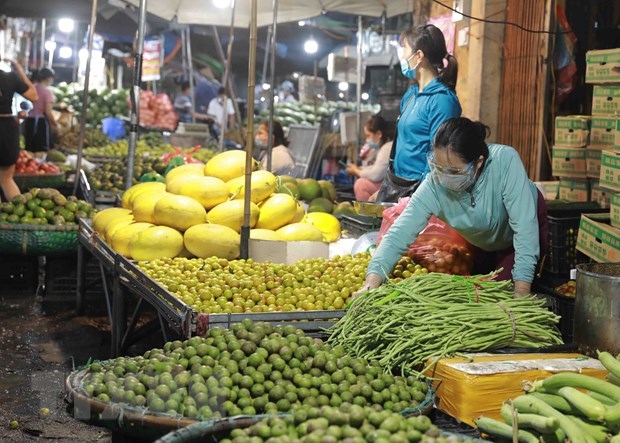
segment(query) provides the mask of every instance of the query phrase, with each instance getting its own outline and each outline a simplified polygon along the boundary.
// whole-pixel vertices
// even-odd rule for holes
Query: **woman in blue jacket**
[[[427,224],[430,217],[434,215],[456,230],[466,240],[480,250],[476,263],[487,267],[475,269],[476,272],[489,272],[503,267],[498,279],[513,280],[515,295],[529,295],[538,260],[546,251],[548,229],[546,207],[543,197],[530,180],[516,150],[508,146],[485,143],[488,127],[465,118],[452,118],[443,123],[437,132],[429,159],[431,173],[412,196],[406,208],[387,232],[376,251],[367,269],[366,281],[361,291],[379,286]]]
[[[455,92],[458,70],[458,65],[455,57],[447,53],[445,40],[441,31],[432,24],[405,31],[400,38],[399,57],[403,76],[416,81],[403,96],[400,107],[400,114],[397,125],[397,135],[390,162],[389,176],[377,196],[377,201],[397,201],[398,197],[406,196],[413,192],[429,170],[426,157],[437,129],[446,119],[461,116],[461,107]],[[400,191],[390,192],[390,178],[398,185]]]

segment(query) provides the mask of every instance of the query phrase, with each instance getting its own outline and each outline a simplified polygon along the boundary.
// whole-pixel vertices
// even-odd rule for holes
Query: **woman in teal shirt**
[[[480,249],[480,262],[487,265],[485,272],[501,268],[505,269],[498,278],[507,280],[513,278],[515,295],[529,294],[538,260],[546,250],[548,228],[545,202],[529,178],[516,150],[508,146],[485,143],[488,128],[482,124],[465,118],[452,118],[442,124],[436,134],[432,151],[429,155],[430,174],[412,196],[408,205],[386,234],[368,266],[366,278],[362,291],[379,286],[427,224],[431,215],[435,215],[457,231],[471,244]]]
[[[458,65],[455,57],[447,53],[445,39],[441,31],[432,24],[405,31],[400,38],[399,58],[403,75],[416,81],[403,96],[400,106],[400,114],[397,126],[397,135],[392,159],[390,163],[390,172],[403,182],[410,181],[412,185],[421,181],[428,171],[427,157],[434,135],[441,124],[447,119],[461,115],[461,107],[455,92],[458,70]],[[380,190],[377,197],[377,201],[395,201],[400,195],[388,195]]]

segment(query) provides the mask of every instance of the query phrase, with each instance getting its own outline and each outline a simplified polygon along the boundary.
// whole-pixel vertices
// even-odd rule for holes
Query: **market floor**
[[[112,442],[112,435],[107,429],[87,424],[74,419],[67,410],[64,385],[65,379],[72,369],[85,363],[90,359],[108,359],[110,348],[109,324],[104,305],[87,305],[87,316],[78,316],[74,308],[75,300],[71,297],[53,299],[34,295],[36,290],[12,290],[4,286],[0,290],[0,442],[38,442],[50,439],[57,443],[74,442]],[[11,429],[11,421],[18,421],[19,429]],[[49,409],[49,415],[40,412],[43,407]]]

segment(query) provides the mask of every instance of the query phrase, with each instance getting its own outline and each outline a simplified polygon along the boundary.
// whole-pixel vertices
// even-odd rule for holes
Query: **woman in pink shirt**
[[[39,99],[33,103],[33,108],[25,122],[24,134],[25,138],[25,146],[28,151],[35,152],[45,152],[54,147],[52,132],[55,132],[58,125],[52,113],[52,106],[55,100],[54,95],[48,88],[54,82],[54,71],[48,68],[44,68],[33,74],[33,78]]]

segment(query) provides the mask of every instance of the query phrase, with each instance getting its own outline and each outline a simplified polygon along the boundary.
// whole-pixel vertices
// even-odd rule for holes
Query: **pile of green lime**
[[[89,203],[72,196],[66,197],[55,188],[31,188],[29,191],[15,197],[11,201],[0,203],[0,223],[45,225],[49,224],[58,226],[76,224],[80,218],[88,218],[94,216],[95,208]]]
[[[339,442],[410,443],[421,442],[425,443],[440,442],[472,442],[472,439],[454,436],[444,437],[427,416],[412,416],[407,418],[400,414],[373,407],[353,405],[349,403],[344,403],[338,407],[325,406],[320,408],[312,407],[298,409],[291,415],[269,417],[248,428],[232,430],[230,438],[220,439],[220,443],[260,443],[264,442],[277,443],[299,442],[308,443],[331,443]]]
[[[178,414],[195,419],[205,419],[226,416],[284,413],[303,407],[339,406],[346,402],[360,407],[371,406],[384,410],[398,412],[418,405],[425,399],[428,384],[413,377],[402,377],[385,374],[377,364],[346,355],[341,347],[332,347],[292,326],[276,327],[268,323],[254,323],[247,319],[228,330],[212,327],[205,338],[194,337],[184,341],[167,342],[162,349],[153,349],[138,357],[123,357],[91,365],[83,384],[84,389],[89,395],[104,401],[145,408],[151,412]]]

